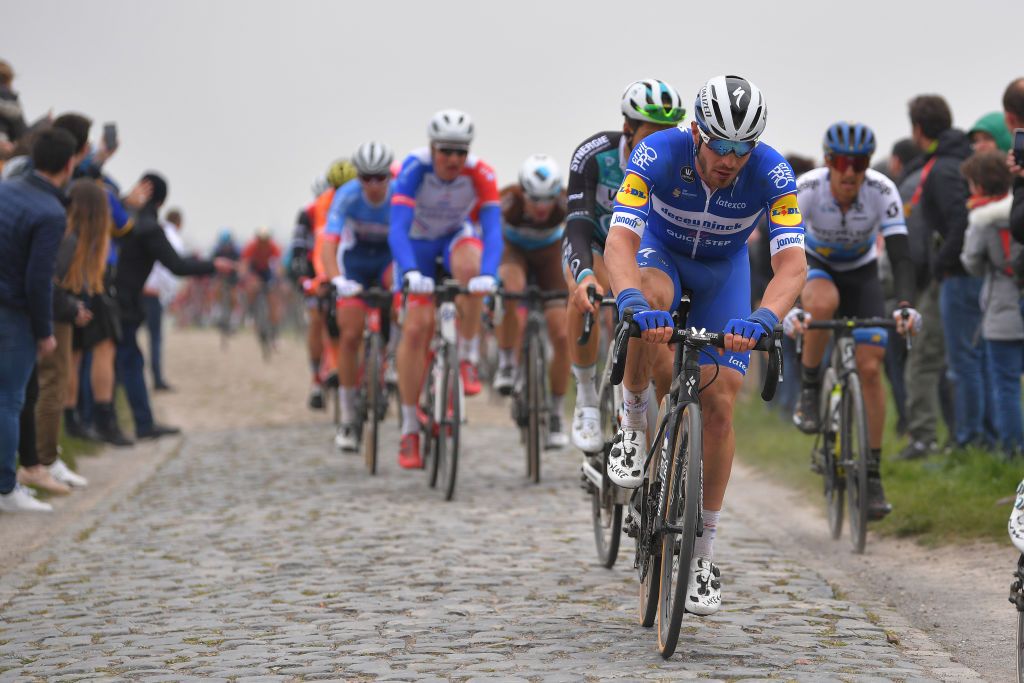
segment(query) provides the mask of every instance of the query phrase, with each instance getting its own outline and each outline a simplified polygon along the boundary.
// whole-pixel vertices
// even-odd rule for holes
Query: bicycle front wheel
[[[381,337],[377,334],[371,334],[366,344],[366,357],[364,378],[365,386],[365,418],[363,424],[363,445],[365,465],[370,476],[376,474],[377,464],[379,429],[381,416],[379,404],[381,399]]]
[[[830,367],[825,372],[821,388],[819,407],[821,425],[820,453],[824,490],[830,534],[833,540],[838,539],[843,531],[845,479],[842,471],[840,450],[842,441],[835,427],[841,423],[841,403],[833,402],[832,397],[837,381],[835,370]]]
[[[863,553],[865,548],[867,524],[867,466],[869,451],[867,421],[859,377],[856,373],[850,373],[847,378],[845,389],[843,393],[842,436],[842,458],[846,476],[847,502],[851,542],[855,553]]]
[[[436,464],[437,479],[445,490],[445,500],[449,501],[453,498],[456,481],[460,438],[462,390],[455,345],[448,345],[445,351],[446,356],[443,370],[438,377],[441,391],[438,397],[441,417],[436,426],[437,435]]]
[[[530,334],[527,344],[525,361],[527,373],[526,379],[527,407],[528,412],[527,427],[527,477],[535,483],[540,483],[540,453],[543,447],[542,442],[542,429],[544,366],[544,361],[539,339],[537,334]]]
[[[607,479],[606,468],[607,448],[600,461],[603,475],[603,487],[599,488],[593,485],[589,487],[592,504],[592,520],[598,557],[602,565],[610,570],[616,562],[620,545],[622,525],[622,505],[615,502],[616,496],[616,487]]]
[[[700,406],[696,403],[686,403],[679,416],[673,440],[673,452],[668,463],[666,501],[662,539],[661,574],[658,619],[658,636],[659,650],[663,658],[668,659],[674,653],[684,612],[694,545],[700,521],[700,509],[702,497],[702,429]]]

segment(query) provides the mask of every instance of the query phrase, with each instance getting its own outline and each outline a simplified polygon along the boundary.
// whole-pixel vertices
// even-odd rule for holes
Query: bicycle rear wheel
[[[856,373],[850,373],[847,378],[843,394],[842,445],[843,461],[846,477],[847,498],[851,541],[855,553],[863,553],[866,541],[867,519],[867,466],[869,451],[867,422],[859,378]]]
[[[670,527],[663,528],[660,591],[658,618],[658,636],[659,650],[663,658],[668,659],[673,654],[677,644],[681,622],[684,613],[691,562],[700,519],[700,505],[702,497],[702,429],[699,403],[686,403],[678,419],[673,440],[673,451],[668,470],[665,521]]]
[[[543,447],[542,441],[544,364],[540,341],[537,334],[530,334],[527,344],[525,361],[527,374],[526,379],[527,406],[528,410],[527,423],[527,477],[535,483],[540,483],[540,453]]]
[[[462,390],[455,345],[448,345],[445,351],[446,359],[443,370],[438,378],[441,389],[438,399],[441,403],[440,420],[436,426],[437,435],[436,464],[437,479],[445,490],[445,500],[450,501],[454,494],[457,472],[459,450],[461,419],[461,404]]]
[[[381,337],[377,334],[370,334],[367,342],[365,351],[366,355],[364,379],[365,387],[365,413],[362,432],[363,439],[364,460],[370,476],[376,474],[377,464],[379,429],[381,419],[379,403],[381,398]]]
[[[835,370],[829,366],[824,375],[821,388],[819,407],[819,414],[821,421],[821,444],[822,472],[828,523],[831,537],[834,541],[841,536],[843,524],[844,508],[845,479],[842,473],[840,448],[842,441],[834,426],[841,424],[840,403],[833,405],[832,395],[837,382]]]
[[[592,505],[592,520],[598,557],[602,565],[610,570],[616,562],[620,545],[622,525],[622,505],[615,503],[616,489],[604,474],[603,479],[603,490],[595,486],[590,486],[590,493]],[[607,448],[601,459],[602,473],[606,472]]]

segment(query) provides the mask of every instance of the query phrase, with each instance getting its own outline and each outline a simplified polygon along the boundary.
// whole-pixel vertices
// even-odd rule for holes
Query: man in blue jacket
[[[65,230],[66,218],[62,189],[72,174],[76,145],[75,140],[67,131],[52,129],[40,133],[32,148],[33,172],[25,177],[0,184],[0,252],[5,256],[0,261],[0,511],[52,511],[51,505],[37,501],[16,483],[16,454],[20,433],[19,416],[23,405],[26,386],[35,364],[37,355],[51,353],[56,347],[52,326],[52,290],[57,248]]]

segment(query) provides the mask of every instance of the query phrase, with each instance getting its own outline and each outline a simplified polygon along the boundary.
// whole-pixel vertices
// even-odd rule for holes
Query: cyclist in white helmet
[[[365,305],[356,295],[365,288],[377,285],[386,288],[391,287],[391,253],[388,243],[390,220],[391,181],[390,166],[394,156],[391,148],[379,142],[367,142],[359,147],[352,159],[358,177],[347,182],[336,190],[328,215],[321,258],[325,274],[334,285],[337,295],[339,401],[341,420],[334,443],[341,451],[358,451],[358,435],[353,425],[356,418],[354,401],[357,388],[359,351],[365,320]]]
[[[482,296],[494,292],[502,250],[501,219],[499,195],[494,172],[489,165],[468,152],[475,133],[470,116],[458,110],[443,110],[433,116],[428,126],[430,146],[409,154],[395,183],[389,240],[400,278],[408,284],[410,295],[397,356],[402,417],[399,463],[404,468],[422,467],[416,406],[426,363],[426,352],[434,327],[434,307],[430,296],[434,288],[436,258],[443,258],[444,269],[474,294],[457,301],[460,314],[458,348],[464,392],[468,397],[481,391],[477,370]],[[474,222],[479,222],[479,237]]]
[[[721,603],[721,573],[713,561],[713,544],[734,454],[733,407],[748,365],[749,353],[761,336],[771,334],[780,317],[789,311],[804,285],[807,269],[803,249],[804,232],[792,168],[777,151],[758,141],[766,124],[766,105],[760,90],[748,80],[737,76],[720,76],[709,80],[697,95],[694,120],[689,128],[653,133],[634,152],[619,190],[607,240],[606,260],[620,313],[630,308],[643,336],[630,344],[623,384],[623,422],[608,456],[608,473],[613,482],[624,487],[640,487],[647,448],[647,406],[653,377],[661,394],[669,387],[671,364],[663,364],[674,326],[671,316],[685,288],[693,293],[687,325],[726,334],[724,354],[701,356],[701,406],[703,417],[703,531],[695,544],[685,609],[701,616],[717,612]],[[763,214],[768,216],[773,273],[759,308],[751,313],[749,260],[745,242]]]
[[[522,292],[529,278],[545,291],[566,291],[561,264],[561,243],[566,213],[566,198],[561,171],[553,158],[543,154],[535,154],[526,159],[519,172],[519,182],[501,189],[502,225],[505,245],[498,274],[507,292]],[[568,382],[569,368],[568,343],[565,306],[562,300],[548,302],[545,312],[548,333],[552,348],[550,364],[550,384],[552,401],[547,448],[562,448],[569,442],[562,427],[563,401]],[[495,389],[506,396],[512,391],[521,340],[520,319],[511,306],[495,332],[499,349],[499,366],[494,382]]]
[[[630,84],[622,95],[620,106],[623,117],[622,130],[601,132],[589,137],[577,147],[570,162],[568,180],[568,212],[563,249],[564,276],[570,291],[568,310],[568,338],[575,340],[582,334],[584,314],[588,311],[598,315],[587,296],[588,287],[594,285],[599,296],[610,290],[603,254],[616,192],[622,180],[630,154],[648,135],[661,130],[674,128],[685,118],[686,112],[678,92],[671,85],[656,79],[645,79]],[[572,426],[572,443],[586,453],[598,453],[603,447],[596,384],[596,365],[600,340],[600,325],[595,325],[588,344],[582,347],[575,343],[569,345],[577,391]]]

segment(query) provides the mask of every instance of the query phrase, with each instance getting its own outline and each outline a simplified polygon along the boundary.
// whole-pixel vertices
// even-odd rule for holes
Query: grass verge
[[[889,423],[884,438],[882,473],[887,495],[894,510],[884,521],[872,523],[872,529],[891,536],[913,537],[927,546],[979,539],[1006,542],[1006,526],[1011,506],[996,501],[1013,495],[1024,470],[1020,463],[1007,463],[999,455],[976,449],[955,452],[949,455],[935,455],[919,461],[899,461],[893,457],[903,444]],[[761,402],[756,395],[744,393],[737,403],[735,414],[737,454],[739,461],[766,472],[781,483],[807,492],[811,500],[819,500],[824,512],[821,477],[808,470],[814,438],[800,433],[790,422]]]

